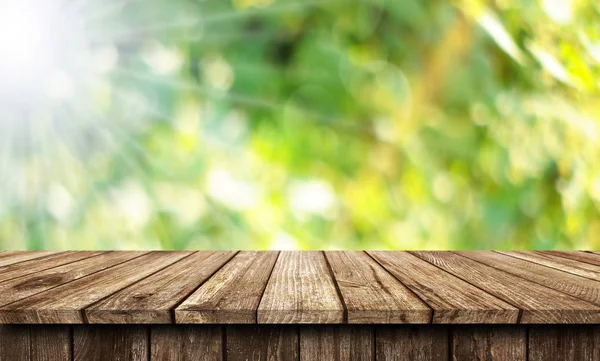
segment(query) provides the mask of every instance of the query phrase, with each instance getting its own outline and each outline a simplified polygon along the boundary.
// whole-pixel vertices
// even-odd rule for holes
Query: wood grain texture
[[[149,361],[148,348],[149,330],[146,326],[108,325],[87,326],[75,326],[73,329],[73,349],[74,361]]]
[[[447,361],[449,354],[449,339],[447,326],[435,325],[437,326],[384,326],[376,328],[376,361]]]
[[[369,326],[327,326],[315,327],[303,326],[299,328],[300,336],[300,361],[326,360],[347,361],[371,361],[375,360],[374,349],[374,341],[373,328]]]
[[[77,251],[73,252],[68,252],[51,254],[42,258],[38,258],[0,267],[0,283],[14,278],[21,277],[25,275],[32,274],[45,270],[95,256],[100,254],[103,252],[81,251]]]
[[[522,310],[521,323],[600,323],[600,307],[590,303],[505,272],[451,252],[410,252],[421,258],[480,288],[485,291],[508,302]]]
[[[507,303],[456,277],[417,257],[406,252],[384,252],[377,251],[368,253],[393,275],[416,294],[432,308],[434,313],[432,323],[516,323],[519,315],[519,310]]]
[[[257,311],[261,298],[274,265],[277,259],[278,252],[240,252],[197,290],[186,299],[175,311],[176,323],[257,323]]]
[[[53,251],[3,251],[0,255],[0,266],[4,266],[14,264],[25,261],[29,260],[43,257],[58,253]]]
[[[548,253],[535,251],[499,251],[499,252],[510,256],[520,258],[535,263],[560,270],[577,275],[595,280],[600,282],[600,266],[595,265],[566,258],[552,255]]]
[[[297,328],[289,325],[285,326],[278,326],[264,325],[258,326],[242,325],[226,326],[226,360],[229,361],[297,361],[299,358],[298,332]]]
[[[600,361],[600,326],[551,326],[544,326],[532,327],[529,331],[529,361]]]
[[[453,361],[473,360],[484,361],[527,361],[527,330],[522,326],[487,326],[457,326],[452,329],[452,357]]]
[[[47,325],[43,326],[37,325],[2,325],[0,328],[0,361],[71,361],[71,346],[70,331],[68,326],[56,325]]]
[[[117,264],[122,263],[144,254],[147,252],[108,252],[92,258],[82,260],[61,266],[16,278],[0,283],[0,305],[5,305],[64,284],[82,278],[91,274],[108,268]],[[62,297],[59,293],[56,297]]]
[[[83,309],[95,302],[110,295],[115,292],[166,267],[180,259],[191,254],[190,252],[152,252],[118,265],[34,295],[25,299],[0,307],[0,319],[2,323],[83,323]]]
[[[344,251],[333,251],[325,253],[344,301],[347,311],[348,323],[429,323],[433,311],[408,289],[392,276],[364,252]]]
[[[344,319],[344,309],[322,252],[281,252],[271,275],[258,309],[258,323],[342,323]]]
[[[537,283],[598,305],[600,305],[600,282],[561,271],[517,258],[494,252],[480,251],[470,251],[466,252],[456,252],[459,254],[482,263]]]
[[[542,253],[551,255],[570,259],[581,262],[588,263],[593,265],[600,266],[600,255],[593,253],[586,252],[582,251],[545,251]]]
[[[178,325],[174,326],[155,326],[151,328],[151,361],[219,361],[223,360],[223,329],[219,326],[197,326]]]
[[[116,293],[87,308],[85,312],[89,323],[151,323],[155,324],[170,323],[174,321],[171,310],[235,255],[236,252],[214,252],[207,251],[195,253],[146,278],[141,281],[123,289]]]

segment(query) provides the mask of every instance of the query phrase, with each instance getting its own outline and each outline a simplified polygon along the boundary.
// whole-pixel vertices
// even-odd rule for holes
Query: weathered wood
[[[0,328],[0,361],[71,361],[71,344],[70,331],[68,326],[56,325],[21,325],[17,326],[13,325],[2,325]]]
[[[600,305],[600,282],[561,271],[517,258],[511,257],[500,253],[481,251],[470,251],[466,252],[457,252],[457,253],[469,258],[493,267],[529,280],[598,305]]]
[[[545,251],[542,253],[551,255],[570,259],[581,262],[588,263],[598,266],[600,266],[600,255],[593,253],[586,252],[580,251]]]
[[[499,251],[499,252],[510,256],[520,258],[535,263],[560,270],[577,275],[595,280],[600,282],[600,266],[587,263],[581,262],[566,258],[552,255],[547,253],[534,251]]]
[[[0,283],[0,305],[5,305],[70,282],[81,278],[142,255],[147,252],[108,252],[92,258],[78,261],[61,266],[16,278]]]
[[[600,307],[590,303],[543,286],[454,253],[448,252],[411,252],[419,257],[492,294],[518,307],[522,312],[521,323],[600,323]]]
[[[486,326],[457,326],[452,329],[452,359],[455,361],[472,360],[491,361],[523,361],[527,360],[527,334],[526,329],[522,326]]]
[[[68,252],[52,254],[41,258],[34,259],[0,267],[0,283],[14,278],[36,273],[48,269],[95,256],[100,254],[103,252],[81,251],[77,251],[73,252]]]
[[[432,310],[408,289],[392,276],[364,252],[341,251],[325,252],[343,298],[347,311],[348,323],[428,323],[431,318]]]
[[[376,361],[447,361],[449,354],[449,339],[447,326],[435,325],[437,326],[384,326],[376,328]]]
[[[344,319],[344,309],[339,297],[333,280],[322,252],[281,252],[270,278],[258,309],[258,323],[342,323]]]
[[[0,254],[0,266],[4,266],[14,264],[28,260],[40,258],[59,253],[60,252],[48,251],[5,251]]]
[[[87,326],[74,326],[73,331],[73,349],[74,361],[148,361],[148,346],[149,332],[148,328],[144,326],[110,325]]]
[[[264,325],[258,326],[240,325],[226,326],[226,361],[260,361],[264,360],[275,361],[297,361],[299,358],[298,331],[296,327],[290,326],[276,326]]]
[[[187,298],[175,311],[176,323],[257,323],[257,308],[278,255],[278,252],[240,252],[196,291]]]
[[[121,264],[62,285],[10,304],[0,307],[0,320],[4,323],[83,323],[83,309],[93,303],[165,267],[190,254],[190,252],[152,252]]]
[[[373,257],[386,269],[430,306],[434,310],[433,323],[516,323],[519,315],[519,310],[507,303],[458,278],[407,252],[367,252]]]
[[[300,361],[326,360],[347,361],[370,361],[375,360],[374,349],[374,341],[373,328],[369,326],[323,326],[319,327],[301,326],[299,330],[300,334]]]
[[[112,295],[89,307],[85,311],[89,323],[150,323],[157,324],[174,322],[171,310],[235,255],[235,252],[197,252],[142,280]]]
[[[600,361],[600,327],[564,326],[554,326],[542,326],[532,327],[529,331],[529,361]]]
[[[0,361],[29,360],[30,346],[29,327],[25,326],[3,325],[0,328]]]
[[[219,361],[223,360],[223,328],[220,326],[197,326],[178,325],[174,326],[155,326],[151,328],[151,361]]]

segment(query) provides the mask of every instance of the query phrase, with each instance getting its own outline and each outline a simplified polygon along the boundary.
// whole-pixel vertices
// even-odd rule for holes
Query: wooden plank
[[[523,326],[457,326],[452,329],[452,357],[453,361],[470,360],[516,361],[523,361],[527,360],[527,329]]]
[[[264,360],[273,361],[297,361],[299,357],[298,331],[296,327],[290,326],[276,326],[264,325],[258,326],[242,325],[226,326],[226,361],[260,361]]]
[[[374,350],[374,339],[373,328],[369,326],[355,325],[351,326],[324,326],[300,327],[300,361],[326,360],[349,361],[371,361],[375,359]]]
[[[539,326],[531,327],[529,331],[529,361],[600,361],[600,336],[600,326],[560,326],[554,325],[552,326]]]
[[[196,289],[213,274],[236,254],[236,252],[197,252],[148,277],[141,281],[132,285],[89,307],[85,310],[88,323],[150,323],[157,324],[173,322],[172,310],[177,305],[188,295]]]
[[[35,273],[52,268],[95,256],[100,254],[103,252],[81,251],[77,251],[73,252],[65,252],[52,254],[42,258],[38,258],[0,267],[0,283],[11,279]]]
[[[47,325],[43,326],[18,325],[2,325],[0,328],[0,361],[70,361],[71,350],[70,329],[66,326]]]
[[[182,258],[191,254],[190,252],[152,252],[129,261],[62,285],[10,304],[0,307],[0,319],[2,323],[83,323],[83,309],[93,303],[164,268]]]
[[[16,278],[0,283],[0,305],[5,305],[33,295],[86,276],[140,256],[148,252],[107,252],[92,258],[82,260],[32,274]],[[59,293],[57,297],[62,297]]]
[[[333,280],[322,252],[305,252],[281,252],[270,278],[258,309],[258,323],[342,323],[344,319],[344,309],[339,297]]]
[[[148,348],[149,331],[147,326],[106,325],[94,326],[84,325],[86,326],[75,326],[73,330],[73,347],[74,361],[107,361],[111,360],[128,361],[148,361]]]
[[[548,254],[551,255],[570,259],[581,262],[592,264],[600,267],[600,255],[593,253],[586,252],[582,251],[544,251],[544,254]]]
[[[347,311],[348,323],[427,323],[431,320],[432,310],[409,290],[392,276],[364,252],[342,251],[333,251],[325,253],[343,298]]]
[[[240,252],[180,305],[175,311],[176,323],[257,323],[257,310],[262,295],[278,255],[278,252]]]
[[[155,361],[219,361],[223,360],[223,329],[219,326],[195,326],[177,325],[175,326],[153,326],[151,329],[151,356],[150,360]]]
[[[524,260],[499,253],[483,251],[469,251],[465,252],[456,252],[466,257],[526,279],[598,305],[600,305],[600,284],[599,282],[534,263]]]
[[[600,282],[600,267],[595,265],[590,264],[548,254],[544,252],[528,251],[498,251],[501,253],[514,257],[520,258],[528,261],[564,271],[570,273],[595,280]]]
[[[373,257],[386,269],[430,306],[434,311],[432,323],[516,323],[519,315],[519,310],[511,305],[452,275],[415,256],[405,252],[367,252]]]
[[[381,361],[447,361],[449,355],[448,346],[448,327],[437,325],[435,326],[425,325],[423,326],[385,326],[376,328],[376,360]]]
[[[421,258],[490,293],[512,304],[522,310],[521,323],[600,323],[600,308],[590,303],[565,294],[513,275],[451,252],[410,252]]]
[[[14,264],[21,262],[38,258],[40,258],[54,254],[59,253],[54,251],[6,251],[0,254],[0,266],[4,266]]]

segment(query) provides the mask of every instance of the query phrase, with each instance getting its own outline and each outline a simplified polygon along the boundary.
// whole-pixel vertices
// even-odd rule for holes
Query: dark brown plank
[[[343,298],[348,314],[348,323],[428,323],[431,318],[432,310],[409,290],[392,276],[364,252],[344,251],[333,251],[325,253]]]
[[[518,309],[503,301],[417,257],[406,252],[367,252],[393,275],[416,294],[434,310],[432,323],[516,323],[519,315]]]
[[[299,328],[300,336],[300,361],[326,360],[349,361],[369,361],[374,360],[374,341],[373,328],[369,326],[355,325],[351,326],[303,326]]]
[[[39,272],[48,269],[95,256],[100,254],[103,252],[81,251],[76,251],[74,252],[64,252],[52,254],[47,256],[0,267],[0,283],[11,279]]]
[[[226,326],[226,361],[260,361],[264,360],[273,361],[295,361],[299,360],[298,333],[297,328],[289,325],[285,326],[272,326],[264,325],[258,326],[242,325]]]
[[[86,325],[84,326],[75,326],[73,329],[73,347],[74,361],[148,361],[148,348],[149,331],[147,326],[105,325],[92,326]]]
[[[582,251],[544,251],[545,254],[566,258],[581,262],[592,264],[600,267],[600,255],[593,253],[586,252]]]
[[[148,252],[107,252],[94,257],[78,261],[32,274],[16,278],[0,283],[0,305],[5,305],[47,290],[55,287],[89,275],[140,256]]]
[[[178,325],[174,326],[153,326],[151,329],[151,361],[219,361],[223,360],[223,342],[222,327],[218,326],[195,326]]]
[[[525,326],[469,326],[457,326],[452,329],[452,359],[455,361],[472,360],[507,361],[525,361],[527,358],[527,333]]]
[[[71,351],[71,347],[70,332],[68,326],[44,325],[46,326],[30,325],[0,325],[0,361],[70,361]]]
[[[4,323],[83,323],[83,309],[93,303],[166,267],[180,259],[191,254],[190,252],[152,252],[129,261],[62,285],[10,304],[0,307],[0,319]]]
[[[570,259],[552,255],[544,252],[530,251],[499,251],[499,252],[510,256],[520,258],[535,263],[560,270],[577,275],[595,280],[600,282],[600,266],[594,265],[587,263],[577,261]]]
[[[452,252],[410,252],[482,289],[487,292],[512,304],[522,310],[521,323],[600,323],[600,307],[579,299],[491,267]]]
[[[322,252],[308,252],[293,251],[289,252],[281,252],[268,283],[258,309],[258,323],[342,323],[344,319],[344,309],[339,297],[333,280]]]
[[[517,258],[502,254],[493,252],[481,251],[470,251],[466,252],[457,252],[457,253],[469,258],[507,272],[537,283],[598,305],[600,305],[600,282],[561,271]]]
[[[448,328],[440,325],[434,326],[384,326],[376,328],[376,360],[381,361],[447,361],[449,353],[448,350]]]
[[[0,254],[0,266],[4,266],[14,264],[25,261],[33,259],[40,258],[54,254],[58,253],[60,252],[48,251],[5,251]]]
[[[216,252],[206,251],[193,254],[148,277],[141,281],[132,285],[89,307],[85,311],[89,323],[173,323],[171,310],[222,266],[234,256],[236,252]]]
[[[278,255],[278,252],[240,252],[190,296],[175,310],[176,323],[257,323],[257,310],[262,295]]]
[[[553,325],[551,326],[532,326],[529,331],[529,361],[600,361],[600,330],[599,326],[561,326]]]

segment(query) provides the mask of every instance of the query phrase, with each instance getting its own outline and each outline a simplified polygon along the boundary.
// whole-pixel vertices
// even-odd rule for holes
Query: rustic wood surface
[[[0,324],[41,323],[60,324],[77,323],[140,324],[178,323],[235,324],[378,324],[429,323],[462,324],[476,323],[529,324],[597,324],[600,320],[600,254],[589,252],[538,251],[532,252],[481,251],[467,252],[385,252],[381,251],[241,252],[210,251],[206,252],[39,252],[2,251],[0,255]],[[295,343],[311,338],[324,349],[329,341],[343,344],[348,336],[336,332],[319,335],[308,333]]]

